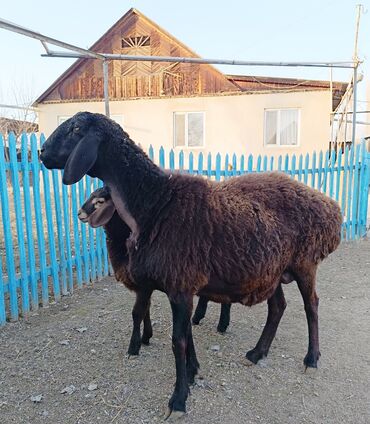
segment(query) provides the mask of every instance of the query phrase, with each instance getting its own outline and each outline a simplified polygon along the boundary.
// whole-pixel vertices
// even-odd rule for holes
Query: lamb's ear
[[[99,208],[92,214],[90,216],[88,219],[89,224],[94,228],[95,228],[106,225],[111,219],[116,209],[114,204],[112,200],[110,199],[109,199]]]
[[[73,184],[80,180],[89,170],[94,164],[96,160],[101,139],[91,131],[86,134],[79,142],[70,155],[64,168],[63,181],[64,184],[69,185]]]

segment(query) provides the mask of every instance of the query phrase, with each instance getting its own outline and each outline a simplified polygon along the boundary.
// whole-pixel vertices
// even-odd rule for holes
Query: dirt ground
[[[200,326],[193,328],[202,377],[191,390],[187,405],[187,415],[179,421],[185,424],[221,423],[296,424],[302,423],[329,424],[370,424],[370,240],[356,243],[345,243],[321,265],[318,277],[318,290],[320,298],[320,312],[321,357],[319,369],[305,374],[302,361],[307,349],[308,338],[302,301],[295,283],[284,287],[288,305],[268,357],[255,366],[247,368],[243,362],[244,353],[254,346],[260,335],[266,314],[266,303],[249,309],[240,305],[233,305],[231,324],[225,336],[215,332],[220,306],[210,303],[208,314]],[[133,295],[110,278],[76,292],[72,297],[64,297],[61,303],[39,311],[26,322],[10,323],[0,330],[0,423],[50,423],[54,424],[91,423],[160,423],[174,384],[174,361],[171,348],[171,321],[169,303],[163,294],[155,293],[152,304],[154,335],[151,345],[143,348],[138,359],[128,360],[125,356],[130,336]]]

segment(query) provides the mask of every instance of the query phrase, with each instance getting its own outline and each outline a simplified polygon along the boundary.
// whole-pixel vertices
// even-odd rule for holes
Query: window
[[[264,144],[267,146],[298,146],[299,136],[299,109],[265,109],[264,136]]]
[[[66,121],[67,120],[72,117],[72,115],[68,116],[68,115],[64,116],[58,116],[57,119],[57,124],[59,125]]]
[[[174,147],[204,147],[204,112],[174,112]]]
[[[110,115],[110,119],[111,119],[117,123],[123,128],[124,128],[124,122],[123,115],[122,115],[112,114],[114,115]]]

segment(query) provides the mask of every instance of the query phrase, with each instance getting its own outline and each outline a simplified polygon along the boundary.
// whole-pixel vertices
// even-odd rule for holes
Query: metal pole
[[[104,93],[105,111],[105,115],[108,117],[110,117],[109,103],[109,77],[108,61],[104,60],[103,63],[103,68],[104,88]]]
[[[104,59],[109,60],[143,61],[159,62],[178,63],[214,64],[227,65],[254,66],[267,66],[302,67],[319,67],[323,68],[327,67],[340,68],[348,68],[352,69],[354,67],[354,63],[350,61],[342,62],[271,62],[235,60],[211,59],[202,58],[186,57],[162,56],[151,56],[127,55],[103,53],[99,53]],[[41,54],[42,57],[76,58],[88,58],[85,54],[65,52],[49,51],[49,54]]]
[[[352,129],[352,143],[354,146],[356,134],[356,122],[357,100],[357,72],[359,63],[358,56],[358,39],[360,20],[362,8],[361,4],[356,5],[357,11],[356,24],[355,33],[354,48],[353,61],[355,65],[353,69],[353,118]]]
[[[104,56],[86,49],[81,48],[58,40],[20,26],[11,22],[4,20],[0,18],[0,28],[1,28],[24,35],[38,40],[43,43],[45,48],[45,43],[47,43],[61,47],[78,53],[83,54],[87,57],[99,59],[104,59]]]
[[[352,128],[352,145],[356,144],[355,143],[356,131],[356,121],[357,101],[357,66],[358,68],[357,64],[353,70],[353,116],[352,121],[353,119]]]

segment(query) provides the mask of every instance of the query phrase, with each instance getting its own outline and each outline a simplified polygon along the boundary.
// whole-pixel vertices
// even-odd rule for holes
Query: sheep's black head
[[[48,169],[64,169],[63,182],[66,184],[72,184],[78,181],[93,168],[98,156],[98,149],[104,137],[104,133],[103,129],[107,122],[114,123],[103,115],[86,112],[80,112],[75,115],[60,125],[55,130],[42,146],[40,159]]]
[[[79,219],[83,222],[87,222],[94,228],[99,227],[105,225],[109,222],[113,215],[116,209],[114,204],[111,198],[109,190],[107,187],[103,187],[94,191],[90,196],[86,202],[82,206],[78,213]]]

